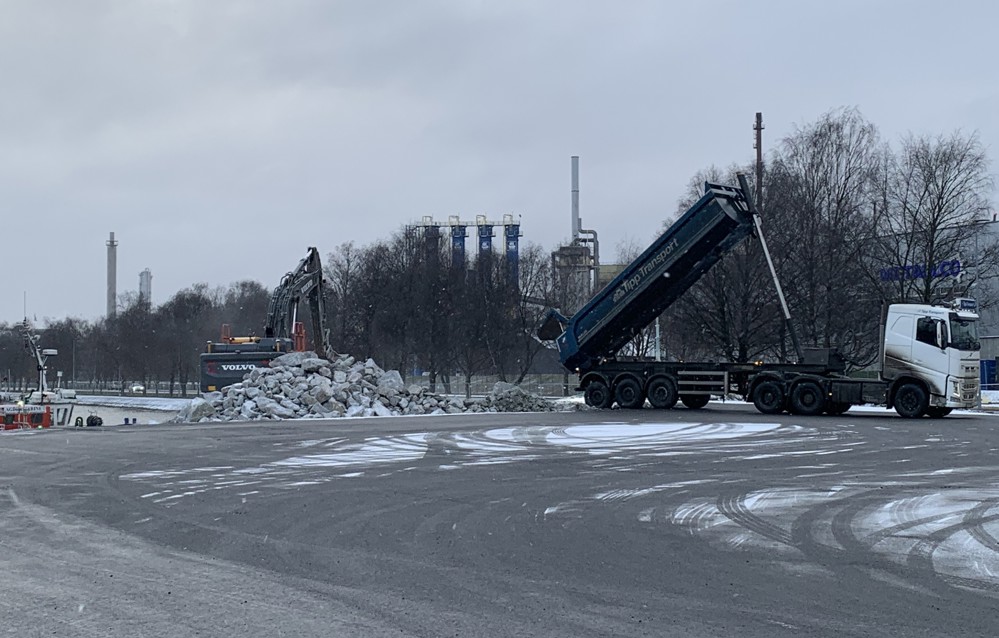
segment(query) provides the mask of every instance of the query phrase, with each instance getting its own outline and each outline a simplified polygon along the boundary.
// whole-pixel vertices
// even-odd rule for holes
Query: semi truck
[[[206,343],[205,352],[200,355],[200,388],[202,392],[215,391],[242,380],[245,374],[257,367],[265,367],[275,358],[288,352],[305,350],[306,344],[304,322],[297,320],[300,301],[306,300],[310,308],[314,346],[319,355],[331,359],[336,355],[330,346],[325,307],[324,280],[321,262],[317,248],[311,247],[295,269],[286,274],[272,293],[262,336],[231,337],[227,326],[223,324],[220,341]]]
[[[647,401],[653,408],[671,409],[679,402],[691,410],[706,406],[711,396],[737,394],[767,415],[788,412],[801,415],[842,414],[855,404],[875,404],[891,408],[904,417],[944,417],[956,408],[974,408],[979,402],[979,349],[976,307],[972,299],[956,299],[951,305],[891,304],[883,314],[879,377],[872,379],[852,378],[846,374],[847,362],[836,348],[800,348],[791,329],[797,360],[793,362],[714,362],[658,361],[651,358],[620,356],[620,350],[671,305],[739,242],[753,236],[762,245],[788,326],[792,320],[763,235],[763,225],[743,175],[739,176],[740,187],[706,183],[704,195],[659,236],[646,250],[569,318],[551,308],[537,331],[539,339],[555,342],[563,367],[577,375],[586,404],[599,408],[641,409]]]

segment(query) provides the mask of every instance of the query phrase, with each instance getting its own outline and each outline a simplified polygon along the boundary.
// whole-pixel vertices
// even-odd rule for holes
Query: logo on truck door
[[[638,288],[643,280],[663,265],[663,264],[678,247],[678,239],[674,238],[671,242],[640,267],[634,275],[623,282],[614,293],[613,300],[615,303]]]

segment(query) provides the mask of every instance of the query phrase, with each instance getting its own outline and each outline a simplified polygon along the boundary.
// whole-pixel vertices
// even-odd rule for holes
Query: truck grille
[[[979,380],[975,379],[967,379],[962,381],[961,389],[962,401],[977,401],[979,397]]]

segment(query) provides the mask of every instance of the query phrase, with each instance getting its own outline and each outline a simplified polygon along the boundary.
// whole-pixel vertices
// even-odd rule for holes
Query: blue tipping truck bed
[[[556,339],[562,364],[571,371],[584,372],[596,366],[601,360],[612,356],[667,308],[731,248],[753,231],[753,218],[742,190],[727,186],[705,184],[705,194],[633,262],[569,319],[552,310],[538,333],[542,339]]]

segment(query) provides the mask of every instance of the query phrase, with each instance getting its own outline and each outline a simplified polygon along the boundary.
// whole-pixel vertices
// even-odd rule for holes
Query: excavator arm
[[[310,247],[307,254],[293,271],[286,274],[274,291],[269,304],[265,332],[266,337],[294,339],[300,301],[306,300],[311,312],[312,333],[316,351],[321,356],[331,359],[335,354],[329,343],[329,330],[326,323],[324,278],[318,250],[314,247]]]

